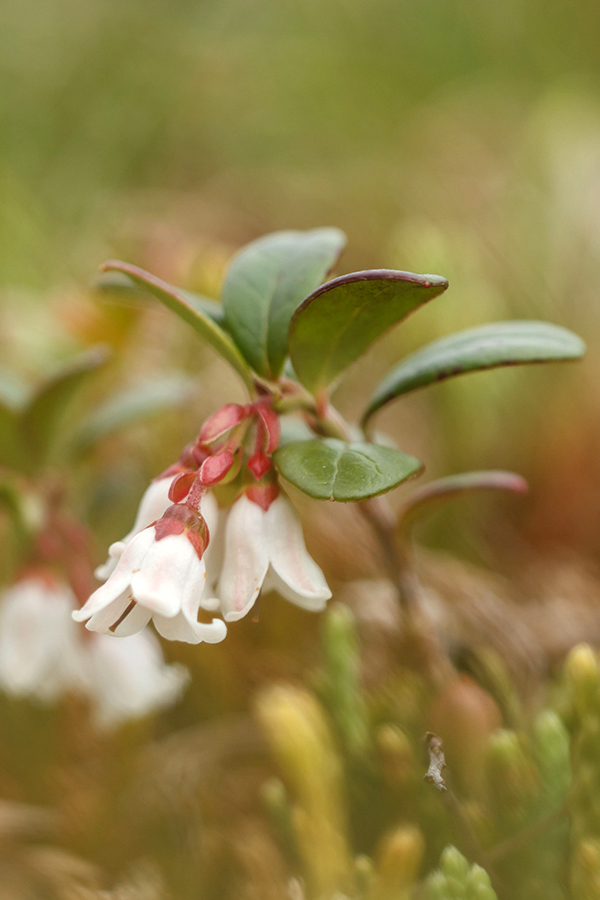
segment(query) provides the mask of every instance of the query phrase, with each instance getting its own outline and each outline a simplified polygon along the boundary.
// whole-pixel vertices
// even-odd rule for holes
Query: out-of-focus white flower
[[[32,576],[18,582],[2,594],[0,605],[0,687],[8,693],[15,695],[34,695],[42,700],[51,701],[70,689],[85,690],[88,683],[82,645],[70,616],[75,602],[68,586],[40,577]]]
[[[133,537],[156,521],[160,519],[172,502],[169,498],[169,491],[175,476],[168,476],[153,481],[146,490],[140,502],[133,527],[127,535],[110,546],[108,559],[94,571],[97,579],[103,581],[107,580],[115,569],[125,547]]]
[[[158,632],[166,638],[195,644],[204,641],[216,644],[226,636],[225,622],[214,618],[211,623],[198,623],[198,614],[204,595],[206,579],[206,567],[203,556],[207,538],[206,525],[202,517],[185,505],[177,504],[170,507],[158,522],[135,535],[126,545],[112,574],[91,596],[83,608],[73,613],[75,621],[85,621],[88,629],[118,636],[129,636],[141,630],[152,618]]]
[[[189,682],[189,671],[183,666],[165,664],[159,641],[152,632],[146,629],[124,641],[118,641],[101,634],[91,635],[86,648],[89,667],[90,685],[95,721],[100,728],[111,728],[127,720],[139,718],[170,706],[178,699]]]
[[[69,587],[45,574],[28,576],[0,595],[0,688],[11,695],[34,697],[46,703],[52,702],[69,693],[86,695],[90,701],[94,720],[99,728],[110,728],[128,719],[135,719],[166,707],[177,700],[190,678],[185,667],[165,664],[159,642],[149,631],[135,636],[128,642],[119,642],[100,634],[84,635],[71,618],[75,600]]]
[[[224,557],[218,593],[224,618],[228,621],[235,621],[246,615],[255,602],[262,587],[275,589],[284,597],[295,604],[312,611],[321,611],[332,594],[322,572],[307,552],[299,516],[289,500],[280,494],[266,509],[243,494],[233,505],[228,515],[224,535]]]

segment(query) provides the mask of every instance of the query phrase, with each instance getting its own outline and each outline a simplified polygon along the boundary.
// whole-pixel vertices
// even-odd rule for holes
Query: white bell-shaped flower
[[[227,621],[235,621],[246,615],[255,602],[262,586],[274,588],[289,601],[311,611],[321,611],[332,594],[321,570],[307,552],[299,516],[289,500],[281,494],[266,509],[251,500],[244,494],[233,505],[227,519],[224,537],[224,560],[218,590],[222,613]]]
[[[169,490],[174,479],[172,475],[151,482],[141,499],[133,526],[129,533],[119,541],[112,544],[109,549],[109,556],[105,563],[96,568],[95,575],[98,580],[105,581],[112,574],[127,543],[137,534],[163,516],[165,512],[172,502],[169,498]]]
[[[168,707],[178,699],[189,682],[189,671],[183,666],[165,664],[160,643],[152,632],[147,629],[132,636],[126,641],[117,641],[99,633],[90,636],[86,649],[90,679],[90,692],[93,702],[94,720],[99,728],[112,728],[128,720],[140,718]]]
[[[211,623],[198,623],[198,614],[204,592],[206,579],[206,565],[202,557],[203,541],[196,529],[204,527],[202,519],[183,505],[172,505],[160,522],[143,530],[132,538],[126,545],[114,571],[105,583],[94,592],[82,609],[72,614],[76,621],[85,621],[88,629],[118,636],[129,636],[141,630],[152,618],[158,632],[168,639],[194,643],[205,641],[213,643],[223,640],[226,635],[226,625],[221,619],[213,619]]]
[[[69,690],[86,691],[89,683],[83,648],[71,616],[74,605],[73,595],[67,586],[42,576],[32,575],[18,582],[2,594],[0,601],[0,688],[12,695],[32,695],[43,701],[52,701]]]
[[[127,720],[141,717],[169,706],[178,699],[190,678],[184,666],[165,664],[159,642],[149,631],[133,636],[128,642],[121,642],[100,634],[84,635],[72,619],[72,612],[76,602],[69,587],[43,572],[23,579],[0,595],[0,688],[11,695],[33,697],[45,703],[57,701],[66,694],[79,694],[89,698],[94,722],[100,728],[111,728]]]

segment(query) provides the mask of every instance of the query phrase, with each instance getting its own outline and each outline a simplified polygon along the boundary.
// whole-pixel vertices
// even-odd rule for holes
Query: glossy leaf
[[[404,529],[408,523],[413,523],[415,518],[427,513],[431,508],[463,494],[484,490],[504,490],[524,494],[528,489],[527,481],[516,473],[500,470],[485,470],[468,472],[441,478],[423,485],[415,489],[399,512],[398,519]]]
[[[345,235],[336,228],[320,228],[305,232],[293,231],[279,232],[260,238],[241,250],[231,263],[223,289],[223,305],[228,329],[251,366],[262,376],[271,378],[279,375],[288,352],[288,331],[291,318],[298,305],[324,280],[335,264],[345,246]]]
[[[293,316],[290,328],[290,356],[299,380],[314,394],[322,391],[334,382],[344,369],[361,356],[374,341],[420,306],[445,291],[448,286],[446,279],[436,275],[420,275],[394,270],[369,270],[345,275],[324,284],[304,301]]]
[[[115,271],[123,273],[133,280],[138,286],[150,293],[194,328],[241,376],[250,389],[253,385],[252,376],[246,363],[232,339],[203,308],[203,304],[198,302],[195,295],[172,286],[138,267],[119,261],[112,260],[103,264],[102,271]]]
[[[324,500],[335,500],[343,502],[364,500],[390,490],[409,478],[418,474],[422,468],[420,461],[395,449],[362,442],[348,443],[335,439],[328,438],[289,443],[275,453],[275,462],[280,472],[288,481],[313,498]]]
[[[83,352],[70,360],[45,382],[41,386],[21,414],[20,425],[30,452],[38,460],[44,459],[52,444],[58,443],[62,436],[61,431],[62,418],[67,411],[68,405],[94,372],[106,362],[110,355],[107,347],[99,346]]]
[[[388,375],[375,392],[365,414],[365,421],[375,412],[393,399],[421,387],[469,372],[510,365],[577,359],[585,353],[585,343],[570,330],[549,323],[533,321],[508,321],[490,324],[466,330],[435,341],[408,356]]]
[[[161,379],[136,386],[119,394],[91,413],[82,423],[73,442],[73,449],[78,452],[85,452],[100,440],[121,429],[140,422],[150,417],[177,407],[188,400],[190,395],[191,379],[182,375],[161,376]]]

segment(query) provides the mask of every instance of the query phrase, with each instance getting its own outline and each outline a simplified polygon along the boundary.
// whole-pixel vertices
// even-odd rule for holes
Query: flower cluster
[[[101,728],[111,728],[128,719],[138,718],[176,702],[188,682],[188,671],[182,666],[165,664],[159,641],[148,631],[136,635],[126,648],[100,634],[87,635],[76,626],[71,616],[76,600],[69,586],[48,572],[39,570],[25,577],[3,592],[0,598],[0,687],[9,695],[34,697],[45,703],[55,702],[67,693],[88,697],[95,724]]]
[[[151,621],[164,638],[192,643],[223,641],[227,633],[226,623],[243,618],[254,605],[262,589],[274,589],[291,602],[313,611],[322,610],[331,593],[323,574],[307,552],[298,513],[280,489],[271,458],[279,443],[279,420],[266,397],[247,405],[227,404],[205,422],[196,441],[185,448],[179,460],[150,485],[142,499],[133,529],[120,541],[111,545],[107,562],[96,570],[97,577],[105,581],[73,617],[94,631],[119,636],[135,635]],[[238,497],[228,509],[220,508],[214,491],[221,485],[235,482]],[[219,613],[223,617],[199,622],[199,614]]]

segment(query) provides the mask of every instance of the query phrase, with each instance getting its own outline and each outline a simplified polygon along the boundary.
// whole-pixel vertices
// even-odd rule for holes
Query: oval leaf
[[[145,271],[133,265],[119,261],[111,260],[101,266],[101,271],[115,271],[123,273],[133,280],[135,284],[150,293],[194,328],[241,376],[248,387],[253,388],[252,376],[244,359],[231,338],[205,309],[205,303],[200,303],[195,295],[189,292],[182,291]]]
[[[328,387],[345,368],[361,356],[375,340],[421,305],[437,296],[447,289],[448,283],[446,279],[436,275],[422,275],[392,270],[370,270],[345,275],[324,284],[303,302],[292,318],[289,343],[291,360],[299,379],[311,392],[316,393]]]
[[[391,448],[364,442],[348,443],[335,439],[326,438],[290,443],[279,449],[274,456],[278,470],[288,481],[313,498],[344,502],[364,500],[390,490],[422,470],[422,463],[413,457]]]
[[[585,343],[570,330],[549,323],[533,321],[509,321],[490,324],[466,330],[432,342],[404,359],[381,384],[374,394],[364,416],[365,421],[376,411],[395,398],[426,385],[469,372],[510,365],[537,363],[581,358],[585,351]]]
[[[93,286],[98,291],[117,294],[139,298],[144,294],[148,294],[148,288],[135,283],[131,278],[119,271],[111,271],[100,275],[95,281]],[[179,294],[187,300],[190,305],[206,315],[222,327],[225,318],[222,304],[215,300],[192,291],[177,289]]]
[[[345,234],[334,228],[320,228],[304,232],[292,231],[279,232],[260,238],[241,250],[231,263],[223,289],[223,303],[228,328],[251,366],[262,376],[269,378],[278,376],[287,356],[289,323],[298,305],[327,277],[343,250],[346,242]]]
[[[107,361],[110,355],[108,348],[101,346],[97,346],[81,353],[69,361],[42,384],[22,413],[20,419],[21,428],[32,456],[38,460],[43,460],[53,446],[62,440],[62,419],[67,410],[68,405],[94,372]]]
[[[82,423],[73,441],[73,451],[78,452],[85,452],[100,440],[118,430],[137,423],[155,415],[174,409],[189,400],[192,381],[188,376],[174,374],[162,376],[160,380],[137,385],[108,400],[105,404],[94,410]]]
[[[398,515],[398,521],[403,529],[416,518],[426,513],[433,507],[466,493],[484,490],[505,490],[517,493],[527,493],[528,485],[524,478],[514,472],[499,470],[485,470],[468,472],[441,478],[417,488],[406,501]]]

